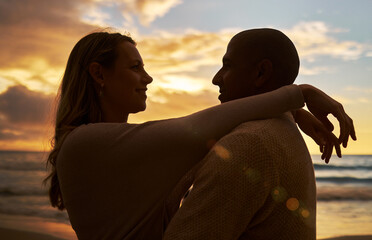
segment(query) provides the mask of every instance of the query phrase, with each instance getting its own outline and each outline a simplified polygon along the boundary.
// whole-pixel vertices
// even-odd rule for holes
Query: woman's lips
[[[146,96],[146,94],[147,88],[142,88],[134,90],[139,94],[145,96]]]

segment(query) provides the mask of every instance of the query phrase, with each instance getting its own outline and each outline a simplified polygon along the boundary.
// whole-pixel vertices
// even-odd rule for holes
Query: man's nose
[[[221,68],[215,75],[212,80],[212,84],[216,85],[220,85],[219,84],[221,81],[221,72],[220,74],[221,70]]]

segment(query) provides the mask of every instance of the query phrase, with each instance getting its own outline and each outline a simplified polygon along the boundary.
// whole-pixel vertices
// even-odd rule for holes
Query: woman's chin
[[[142,105],[137,107],[130,112],[132,114],[133,114],[147,110],[146,109],[146,103],[142,104]]]

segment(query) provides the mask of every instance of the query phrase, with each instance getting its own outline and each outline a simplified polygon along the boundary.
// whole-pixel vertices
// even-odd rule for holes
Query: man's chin
[[[228,102],[229,100],[221,94],[220,94],[218,98],[219,99],[221,103]]]

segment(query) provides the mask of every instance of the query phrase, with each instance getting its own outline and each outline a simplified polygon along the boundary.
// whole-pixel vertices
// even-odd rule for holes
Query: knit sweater
[[[278,113],[303,106],[303,98],[300,89],[296,86],[288,86],[265,95],[251,98],[245,105],[251,111],[242,113],[239,109],[229,103],[219,105],[185,117],[159,121],[148,122],[141,124],[113,123],[101,123],[82,125],[71,132],[66,138],[62,146],[57,159],[57,171],[64,203],[70,218],[71,224],[79,239],[99,240],[134,239],[138,240],[145,239],[157,240],[161,238],[166,225],[165,202],[171,191],[185,174],[208,153],[207,143],[215,131],[219,131],[226,126],[219,124],[218,117],[222,117],[231,113],[245,114],[248,119],[260,119],[274,116]],[[269,109],[274,104],[276,109]]]
[[[312,162],[306,146],[293,120],[288,115],[280,118],[249,122],[242,124],[219,141],[213,148],[202,162],[201,166],[192,173],[187,175],[178,185],[173,194],[173,202],[168,199],[168,211],[174,211],[179,202],[177,196],[189,186],[190,178],[194,180],[193,188],[171,220],[163,240],[184,240],[188,239],[199,240],[255,240],[259,239],[296,240],[315,240],[316,193],[314,172]]]

